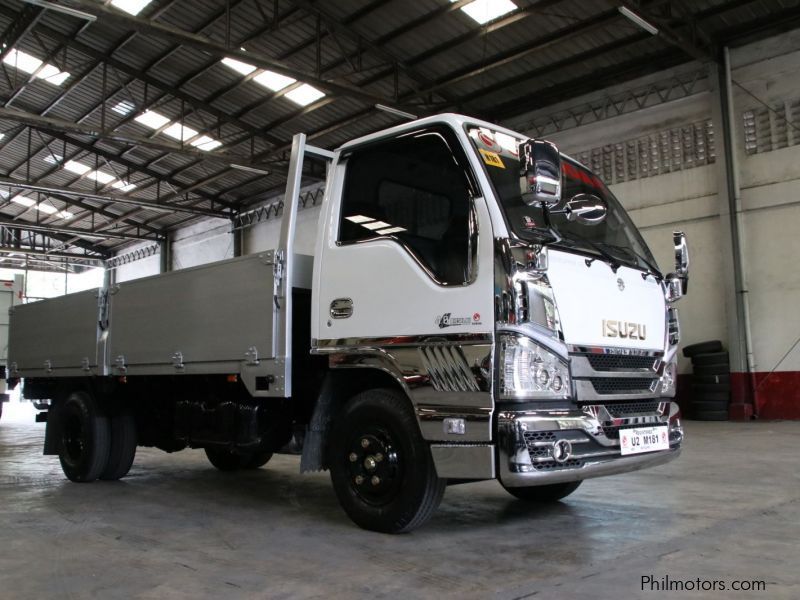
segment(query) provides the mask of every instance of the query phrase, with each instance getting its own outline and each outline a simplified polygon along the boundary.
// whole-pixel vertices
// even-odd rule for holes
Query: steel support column
[[[724,281],[731,374],[732,403],[730,413],[732,418],[746,419],[757,413],[754,396],[753,379],[755,368],[750,331],[750,316],[747,280],[743,264],[742,218],[738,160],[734,121],[735,112],[732,97],[729,54],[726,47],[722,52],[724,60],[709,64],[710,74],[709,79],[714,86],[713,95],[712,118],[718,129],[717,143],[718,191],[721,234]]]

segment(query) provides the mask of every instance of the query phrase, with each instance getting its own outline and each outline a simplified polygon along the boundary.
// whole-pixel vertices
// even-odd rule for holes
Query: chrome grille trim
[[[572,374],[577,402],[603,402],[611,400],[628,400],[632,398],[653,399],[660,397],[658,381],[663,373],[665,366],[662,352],[611,348],[573,347],[570,356]]]

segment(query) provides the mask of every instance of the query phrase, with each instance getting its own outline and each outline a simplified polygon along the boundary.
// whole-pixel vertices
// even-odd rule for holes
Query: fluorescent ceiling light
[[[86,178],[97,181],[102,184],[107,184],[115,180],[115,177],[107,173],[98,170],[87,173]]]
[[[149,110],[137,116],[134,120],[152,129],[159,129],[169,123],[170,119],[154,111],[149,111]]]
[[[510,0],[475,0],[460,9],[474,20],[480,24],[484,24],[517,9],[519,7]],[[458,0],[451,0],[452,3]]]
[[[113,111],[124,116],[128,114],[134,110],[135,106],[132,102],[126,101],[125,100],[119,102],[114,106],[112,108]]]
[[[213,150],[222,145],[222,142],[213,139],[205,135],[202,135],[195,140],[191,142],[191,145],[196,147],[201,150],[208,151]]]
[[[276,92],[281,90],[296,82],[296,79],[267,70],[266,70],[253,78],[256,82],[269,89]]]
[[[63,160],[63,156],[57,155],[51,153],[44,157],[43,161],[49,164],[54,164],[52,165],[60,164]]]
[[[111,4],[117,8],[130,14],[135,16],[149,4],[150,4],[151,0],[112,0]]]
[[[39,59],[22,51],[15,49],[11,49],[3,59],[3,62],[26,73],[34,75],[35,78],[42,79],[55,85],[61,85],[70,75],[70,73],[61,71],[55,66],[49,63],[45,64]]]
[[[620,6],[618,9],[621,14],[641,28],[653,35],[657,35],[659,32],[658,28],[652,24],[630,9],[624,6]]]
[[[257,69],[255,66],[248,64],[232,58],[224,58],[221,62],[230,68],[245,76],[250,74]]]
[[[361,215],[350,216],[346,217],[346,220],[350,221],[354,223],[359,224],[374,221],[373,218]]]
[[[83,175],[92,169],[88,166],[84,165],[75,161],[70,160],[65,163],[64,168],[69,171],[79,175]]]
[[[131,190],[136,188],[136,185],[130,183],[122,180],[116,180],[112,185],[113,188],[121,190],[123,192],[127,192]]]
[[[399,232],[406,231],[406,229],[402,227],[390,227],[392,228],[378,230],[377,233],[381,235],[386,235]]]
[[[176,122],[164,129],[162,133],[180,141],[185,141],[198,135],[199,132],[178,122]]]
[[[20,195],[11,198],[11,202],[19,204],[26,207],[32,207],[37,203],[33,199]]]
[[[325,93],[308,84],[302,84],[302,85],[286,93],[285,96],[294,102],[302,106],[305,106],[325,96]]]
[[[374,221],[367,223],[362,223],[362,226],[368,229],[372,230],[383,229],[391,227],[391,225],[382,221]]]

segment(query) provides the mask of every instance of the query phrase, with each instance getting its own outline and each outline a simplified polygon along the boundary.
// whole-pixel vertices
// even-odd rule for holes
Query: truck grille
[[[611,403],[603,404],[610,414],[615,417],[622,417],[634,415],[650,415],[656,413],[660,403],[660,400],[644,401],[629,402]]]
[[[655,366],[659,359],[650,356],[617,355],[613,354],[587,354],[586,358],[594,370],[603,372],[608,371],[624,371],[647,370],[655,370]]]
[[[643,394],[651,394],[658,379],[630,378],[614,377],[616,378],[591,378],[589,379],[595,391],[598,395],[631,394],[640,393]]]

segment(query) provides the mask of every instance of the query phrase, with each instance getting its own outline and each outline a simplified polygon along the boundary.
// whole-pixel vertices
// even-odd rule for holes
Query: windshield
[[[551,226],[562,238],[553,245],[577,250],[645,270],[657,271],[654,258],[646,244],[619,202],[600,179],[584,166],[562,155],[562,201],[551,209],[552,213],[562,210],[567,201],[579,194],[593,194],[604,200],[608,207],[607,216],[602,223],[595,225],[586,225],[568,221],[563,214],[551,214]],[[541,240],[547,229],[542,208],[525,204],[521,197],[519,183],[519,162],[517,147],[523,140],[482,127],[469,127],[468,134],[484,165],[510,229],[517,237],[527,240]]]

